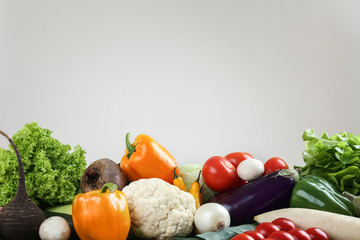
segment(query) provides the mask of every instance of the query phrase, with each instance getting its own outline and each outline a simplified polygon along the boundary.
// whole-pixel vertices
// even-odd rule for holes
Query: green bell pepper
[[[290,207],[308,208],[313,209],[322,210],[352,216],[356,216],[355,208],[352,202],[341,194],[340,190],[337,189],[337,187],[325,179],[321,177],[313,175],[307,175],[296,183],[293,190],[292,196],[290,200]]]

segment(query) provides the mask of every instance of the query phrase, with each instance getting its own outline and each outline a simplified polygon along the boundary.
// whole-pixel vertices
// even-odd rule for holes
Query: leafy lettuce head
[[[325,131],[319,138],[315,133],[313,129],[309,129],[303,132],[303,140],[306,141],[306,149],[303,153],[303,157],[305,165],[302,169],[302,175],[308,175],[308,174],[321,176],[332,182],[342,191],[346,191],[355,194],[359,193],[360,185],[360,135],[356,136],[354,134],[343,132],[329,137]]]
[[[42,129],[37,123],[33,122],[27,124],[12,137],[13,140],[19,151],[23,161],[27,191],[31,199],[41,207],[45,207],[71,203],[77,192],[80,182],[81,177],[86,168],[85,151],[79,146],[75,146],[72,153],[70,145],[64,144],[51,136],[52,132],[47,129]],[[15,153],[10,146],[8,151],[0,147],[0,205],[4,207],[15,195],[18,183],[18,166]]]

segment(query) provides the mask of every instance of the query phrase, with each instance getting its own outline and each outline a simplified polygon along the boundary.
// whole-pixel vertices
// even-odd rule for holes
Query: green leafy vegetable
[[[47,129],[40,128],[36,122],[27,124],[13,136],[13,140],[19,151],[23,161],[27,191],[31,199],[38,205],[43,208],[53,206],[67,204],[71,203],[79,186],[81,177],[86,168],[85,151],[79,146],[75,146],[74,151],[70,153],[71,149],[70,145],[63,144],[58,140],[51,136],[52,132]],[[7,150],[0,148],[0,205],[5,205],[13,198],[16,192],[18,180],[18,169],[16,157],[12,147]]]
[[[325,131],[320,138],[316,135],[313,129],[309,129],[303,132],[303,140],[306,141],[306,149],[303,153],[303,158],[305,163],[305,167],[301,167],[302,171],[302,176],[308,175],[308,174],[321,176],[332,182],[342,191],[346,191],[356,195],[359,191],[360,187],[360,135],[356,136],[354,134],[343,132],[330,137]]]

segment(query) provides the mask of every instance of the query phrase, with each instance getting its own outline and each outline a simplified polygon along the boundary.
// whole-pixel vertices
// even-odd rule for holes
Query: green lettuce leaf
[[[41,207],[45,208],[51,206],[62,205],[71,203],[80,184],[81,177],[86,168],[85,151],[79,146],[75,146],[72,153],[70,145],[64,144],[51,136],[52,132],[50,130],[41,128],[36,122],[27,124],[12,137],[14,142],[18,149],[22,158],[24,167],[27,192],[32,200]],[[13,198],[16,192],[18,181],[18,163],[13,149],[10,146],[8,150],[0,148],[0,205],[5,205]]]
[[[315,133],[313,129],[309,129],[304,131],[302,138],[306,143],[306,148],[303,152],[303,158],[306,166],[301,167],[303,176],[310,174],[317,175],[325,178],[332,182],[342,191],[347,191],[354,194],[358,194],[360,187],[360,135],[356,136],[354,134],[343,132],[329,137],[325,131],[319,138]]]

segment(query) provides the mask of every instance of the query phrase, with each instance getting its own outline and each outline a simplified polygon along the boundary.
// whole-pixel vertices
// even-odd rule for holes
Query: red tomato
[[[253,159],[254,157],[250,154],[246,152],[234,152],[226,155],[225,158],[229,160],[235,167],[236,169],[240,162],[241,162],[246,159]]]
[[[298,228],[294,228],[296,229],[293,229],[287,232],[289,233],[293,236],[295,240],[312,240],[308,233],[305,231],[301,229]]]
[[[209,188],[217,192],[224,191],[231,188],[236,184],[239,179],[236,169],[225,157],[215,156],[208,159],[204,164],[202,170],[202,176],[205,183]]]
[[[272,223],[276,225],[280,228],[280,230],[287,232],[291,230],[292,229],[296,228],[296,225],[290,220],[286,218],[278,218],[272,221]]]
[[[280,231],[279,227],[272,223],[268,222],[262,222],[264,223],[260,223],[257,227],[256,225],[255,231],[259,232],[260,233],[265,237],[268,237],[271,233],[276,231]]]
[[[254,238],[254,240],[263,240],[265,238],[261,233],[254,231],[247,231],[243,233],[246,234]]]
[[[244,233],[241,234],[239,234],[232,238],[230,239],[233,240],[257,240],[248,235]]]
[[[264,175],[270,174],[271,173],[277,170],[282,169],[289,169],[289,167],[286,162],[282,159],[277,157],[273,157],[266,161],[264,165]]]
[[[293,236],[287,232],[283,231],[275,231],[277,232],[272,232],[269,236],[269,238],[276,240],[294,240]]]
[[[330,239],[328,235],[322,230],[321,229],[316,227],[313,227],[306,230],[307,234],[308,233],[312,240],[328,240]]]

